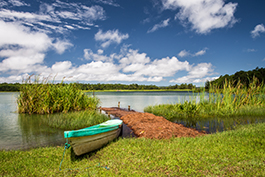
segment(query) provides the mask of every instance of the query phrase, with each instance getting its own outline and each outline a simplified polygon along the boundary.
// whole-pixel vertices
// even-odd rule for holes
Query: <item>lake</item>
[[[144,108],[150,105],[158,105],[156,104],[183,102],[186,100],[190,100],[194,98],[194,94],[191,92],[183,91],[174,91],[168,92],[164,91],[158,92],[153,92],[149,91],[151,92],[95,92],[95,95],[99,98],[101,103],[100,103],[102,107],[116,107],[118,106],[118,102],[120,102],[120,107],[123,108],[128,108],[129,105],[133,110],[140,112],[143,112]],[[87,93],[88,95],[92,95],[92,93]],[[197,100],[200,98],[196,96]]]
[[[58,145],[64,143],[63,136],[63,131],[48,127],[42,124],[41,123],[38,115],[31,115],[19,114],[15,111],[17,111],[17,106],[16,99],[18,95],[18,92],[11,93],[9,92],[0,92],[0,132],[1,136],[0,141],[0,149],[4,149],[8,150],[13,149],[27,149],[35,147],[51,145]]]
[[[65,140],[63,137],[63,131],[53,128],[51,128],[42,123],[41,119],[43,116],[38,115],[16,114],[17,107],[16,99],[19,93],[17,92],[0,92],[0,132],[1,136],[0,143],[0,149],[4,149],[8,150],[15,149],[27,149],[42,146],[53,146],[65,144]],[[117,107],[120,101],[120,108],[128,108],[128,104],[133,109],[140,112],[143,112],[144,108],[150,105],[164,104],[169,103],[176,103],[192,100],[194,99],[199,100],[199,96],[190,92],[95,92],[95,94],[100,100],[100,106],[105,107]],[[222,119],[217,118],[214,120],[195,121],[187,122],[188,121],[175,120],[175,122],[182,123],[183,125],[196,128],[200,130],[204,130],[209,133],[213,133],[217,131],[222,131],[225,129],[233,129],[235,125],[251,123],[264,122],[265,117],[256,117],[242,118],[234,118],[227,121],[222,121]],[[92,96],[92,93],[85,93],[88,95]],[[207,93],[205,97],[208,97]]]

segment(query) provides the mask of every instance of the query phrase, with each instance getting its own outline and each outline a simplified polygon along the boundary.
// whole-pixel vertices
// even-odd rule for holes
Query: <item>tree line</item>
[[[86,91],[93,90],[159,90],[182,89],[189,89],[194,90],[194,89],[199,90],[203,88],[198,88],[196,89],[196,86],[192,84],[183,83],[179,85],[178,84],[167,86],[146,85],[130,84],[107,84],[99,83],[95,84],[85,83],[75,83],[79,89],[84,90],[88,90]],[[219,88],[223,88],[225,81],[229,82],[234,86],[236,86],[239,82],[245,86],[248,87],[250,82],[251,84],[253,80],[253,77],[257,78],[259,83],[265,83],[265,68],[260,67],[262,68],[257,67],[256,69],[248,71],[239,71],[234,74],[230,75],[227,74],[223,76],[221,75],[218,79],[211,81],[206,81],[205,85],[205,89],[208,89],[210,85],[214,85],[218,87]],[[18,83],[0,83],[0,91],[20,91],[20,88],[22,84]],[[66,84],[68,83],[63,83]]]
[[[211,81],[207,81],[205,84],[205,88],[208,89],[210,85],[213,85],[218,87],[219,88],[223,88],[223,86],[226,81],[229,82],[235,87],[238,83],[239,82],[245,86],[248,87],[250,82],[251,84],[252,82],[254,77],[257,78],[258,82],[261,83],[265,83],[265,69],[261,67],[262,68],[257,67],[256,69],[248,71],[239,71],[234,74],[230,75],[227,74],[223,76],[221,75],[218,79]]]
[[[122,84],[105,84],[99,83],[95,84],[85,83],[75,83],[79,89],[84,90],[88,90],[86,91],[93,90],[137,90],[158,90],[167,89],[165,90],[174,89],[194,89],[197,87],[196,86],[190,83],[190,84],[185,83],[181,84],[180,85],[176,84],[172,86],[165,86],[147,85],[129,84],[130,85]],[[19,83],[0,83],[0,91],[20,91],[20,87],[23,85]],[[66,84],[68,83],[63,83]]]

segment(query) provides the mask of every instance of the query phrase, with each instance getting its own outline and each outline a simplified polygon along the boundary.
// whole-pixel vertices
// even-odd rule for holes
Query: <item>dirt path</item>
[[[197,131],[196,129],[184,127],[183,125],[171,122],[160,116],[156,116],[152,114],[148,113],[142,113],[133,111],[129,111],[125,109],[121,109],[114,107],[112,108],[100,108],[103,110],[107,113],[111,114],[118,117],[122,119],[124,123],[128,125],[134,132],[135,135],[139,137],[151,138],[160,139],[168,139],[172,137],[172,136],[177,137],[192,137],[204,135],[205,133]]]

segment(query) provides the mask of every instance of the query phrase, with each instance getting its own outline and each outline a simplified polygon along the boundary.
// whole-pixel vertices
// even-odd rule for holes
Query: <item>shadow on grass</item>
[[[97,156],[97,152],[105,148],[110,145],[110,144],[118,141],[120,137],[115,139],[114,140],[109,142],[102,147],[98,149],[84,154],[77,156],[74,152],[72,146],[70,149],[70,153],[71,161],[73,162],[78,161],[82,161],[84,159],[88,159],[93,160],[100,157]]]
[[[101,149],[105,147],[104,145],[103,147],[94,151],[88,152],[90,153],[83,154],[79,156],[77,156],[74,152],[72,146],[70,149],[70,154],[71,160],[72,162],[81,161],[84,159],[93,159],[97,158],[96,153],[97,155],[97,152],[101,150]]]

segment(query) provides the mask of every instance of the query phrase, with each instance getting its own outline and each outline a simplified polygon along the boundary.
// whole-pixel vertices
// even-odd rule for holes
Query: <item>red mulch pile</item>
[[[191,128],[184,127],[183,125],[171,122],[160,116],[156,116],[150,113],[143,113],[132,111],[127,111],[126,109],[112,108],[100,108],[106,112],[121,118],[125,124],[126,124],[133,130],[135,135],[139,137],[151,138],[151,139],[155,138],[156,139],[168,139],[172,137],[172,136],[177,137],[191,137],[200,136],[205,134],[204,132],[200,132],[195,129]]]

